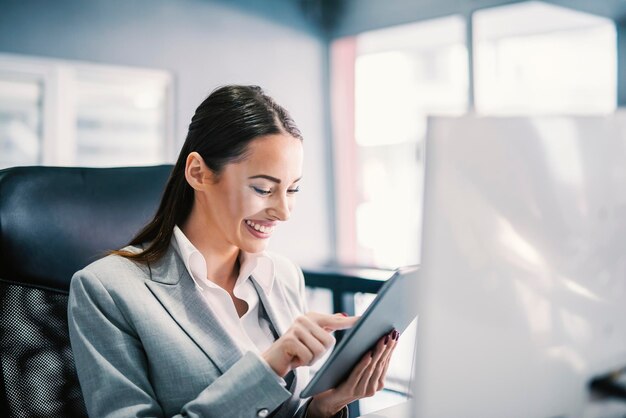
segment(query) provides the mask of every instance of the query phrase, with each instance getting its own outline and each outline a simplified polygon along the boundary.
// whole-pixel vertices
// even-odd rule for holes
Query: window
[[[1,54],[0,62],[0,168],[18,165],[116,166],[123,165],[147,165],[168,162],[172,146],[171,75],[161,71],[35,58]]]
[[[423,162],[422,157],[428,114],[464,114],[468,105],[468,60],[465,42],[465,24],[461,17],[454,16],[426,22],[366,33],[353,38],[340,39],[331,46],[333,119],[337,200],[338,259],[343,264],[389,267],[418,263],[420,250]],[[415,340],[416,323],[404,333],[388,370],[386,391],[372,398],[360,400],[361,413],[371,412],[404,400],[410,383]],[[355,298],[356,314],[363,313],[375,295],[357,294]]]
[[[473,18],[475,62],[475,95],[477,112],[492,114],[565,113],[587,114],[612,112],[616,106],[616,30],[613,22],[608,19],[540,2],[525,2],[517,4],[478,11]]]
[[[76,127],[76,148],[75,163],[82,166],[121,165],[146,165],[164,162],[167,143],[166,139],[167,131],[166,117],[167,95],[167,78],[155,77],[140,77],[97,71],[81,70],[76,73]]]
[[[541,113],[582,114],[607,113],[616,110],[617,46],[615,24],[608,19],[537,1],[529,1],[476,11],[472,16],[473,57],[467,58],[465,17],[453,16],[373,31],[334,41],[331,47],[331,83],[333,139],[335,149],[337,261],[341,264],[375,267],[394,267],[418,262],[420,250],[423,147],[428,115],[459,115],[471,108],[482,114],[534,114]]]
[[[337,216],[339,261],[343,263],[381,267],[392,267],[417,263],[419,259],[421,226],[422,149],[429,114],[460,114],[466,111],[468,100],[468,66],[464,19],[454,16],[435,20],[366,33],[353,38],[339,40],[333,44],[333,74],[334,114],[338,203]]]

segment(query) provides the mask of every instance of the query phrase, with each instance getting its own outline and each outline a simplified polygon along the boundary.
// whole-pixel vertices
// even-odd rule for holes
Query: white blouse
[[[274,279],[274,267],[272,259],[262,253],[254,254],[241,252],[239,257],[240,271],[233,292],[236,297],[245,301],[248,306],[247,312],[240,318],[237,312],[233,301],[228,292],[207,278],[207,270],[205,258],[189,240],[178,226],[175,226],[172,242],[175,249],[183,261],[189,273],[208,305],[227,332],[238,345],[242,352],[252,351],[261,354],[275,341],[270,322],[265,315],[260,315],[261,304],[255,287],[250,278],[252,274],[263,291],[268,294],[272,287]]]

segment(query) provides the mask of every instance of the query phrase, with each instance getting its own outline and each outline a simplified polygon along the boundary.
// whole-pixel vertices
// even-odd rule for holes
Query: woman
[[[302,136],[287,112],[256,86],[227,86],[214,91],[198,108],[154,219],[127,246],[77,272],[72,279],[68,311],[71,342],[80,382],[89,414],[94,417],[169,416],[213,417],[292,416],[325,417],[345,415],[347,403],[380,390],[397,337],[396,331],[380,340],[341,385],[301,403],[298,395],[308,380],[308,367],[333,345],[332,331],[351,327],[357,318],[306,312],[302,271],[287,259],[264,251],[275,227],[290,216],[302,171]]]

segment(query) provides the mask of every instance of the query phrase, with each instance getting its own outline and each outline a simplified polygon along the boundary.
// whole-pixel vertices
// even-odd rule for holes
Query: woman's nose
[[[283,195],[284,196],[277,196],[273,201],[272,207],[270,209],[270,214],[278,220],[285,221],[289,219],[291,210],[290,202],[288,197]]]

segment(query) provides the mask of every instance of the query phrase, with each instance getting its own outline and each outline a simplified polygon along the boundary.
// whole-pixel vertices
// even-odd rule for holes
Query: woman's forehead
[[[234,164],[232,168],[241,173],[250,176],[262,174],[268,175],[274,177],[285,177],[284,180],[293,181],[302,176],[303,150],[301,141],[288,135],[279,134],[265,136],[255,139],[250,143],[246,152],[246,158],[239,162]]]

